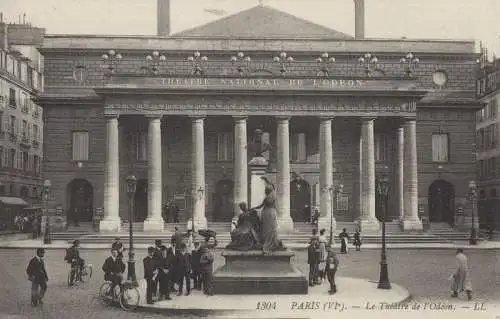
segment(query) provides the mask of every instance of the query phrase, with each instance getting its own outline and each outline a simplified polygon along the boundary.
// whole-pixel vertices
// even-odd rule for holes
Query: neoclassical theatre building
[[[332,209],[337,222],[359,222],[364,230],[376,229],[383,214],[377,199],[376,181],[382,177],[390,180],[388,211],[389,220],[399,220],[404,229],[422,229],[422,220],[460,225],[470,223],[471,209],[466,199],[469,181],[475,179],[475,113],[479,107],[475,100],[475,71],[477,67],[473,41],[453,40],[364,39],[364,0],[356,0],[352,7],[356,12],[356,36],[351,36],[301,19],[267,6],[260,5],[202,26],[171,35],[169,31],[169,2],[158,0],[158,36],[46,35],[41,50],[45,63],[45,92],[38,102],[44,106],[45,126],[44,175],[53,182],[49,204],[53,212],[83,222],[100,215],[100,231],[116,231],[128,216],[126,176],[136,175],[135,221],[143,223],[145,231],[164,230],[165,222],[185,222],[192,217],[198,228],[216,222],[230,222],[238,213],[237,204],[250,199],[248,162],[251,156],[248,149],[257,128],[263,131],[263,138],[273,146],[265,155],[269,158],[268,177],[276,186],[281,230],[291,230],[295,223],[308,221],[314,206],[319,208],[322,222],[328,222]],[[166,203],[175,203],[180,210],[177,216],[165,213]],[[335,187],[341,183],[344,191],[333,201]]]

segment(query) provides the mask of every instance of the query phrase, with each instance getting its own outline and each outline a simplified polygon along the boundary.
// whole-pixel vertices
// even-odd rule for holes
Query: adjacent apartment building
[[[500,204],[500,119],[499,111],[500,103],[500,59],[497,59],[490,63],[483,63],[477,82],[477,94],[480,101],[484,104],[484,108],[478,111],[476,116],[477,130],[477,151],[479,188],[478,199],[479,222],[482,228],[487,228],[492,227],[498,229],[500,228],[500,216],[499,212]]]
[[[41,173],[41,165],[43,158],[43,117],[42,108],[31,100],[41,93],[43,86],[43,59],[37,49],[45,33],[44,29],[36,28],[27,23],[19,24],[8,24],[0,21],[0,181],[0,196],[3,204],[13,204],[36,205],[40,200],[42,180]]]

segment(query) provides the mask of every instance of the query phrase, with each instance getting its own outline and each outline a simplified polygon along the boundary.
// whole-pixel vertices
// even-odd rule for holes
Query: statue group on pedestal
[[[266,182],[265,191],[266,196],[261,205],[248,210],[246,203],[240,203],[239,207],[242,211],[238,219],[237,227],[231,233],[231,243],[226,247],[227,249],[244,251],[253,250],[263,250],[264,253],[285,249],[283,244],[278,235],[278,218],[276,206],[276,198],[274,186],[264,177],[261,178]],[[259,217],[258,209],[262,209]]]

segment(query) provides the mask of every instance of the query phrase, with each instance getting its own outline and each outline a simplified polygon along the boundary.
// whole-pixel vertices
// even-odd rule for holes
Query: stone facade
[[[126,175],[133,173],[138,179],[149,181],[148,206],[157,208],[142,211],[140,219],[158,219],[158,203],[165,203],[181,192],[187,199],[180,221],[195,216],[195,221],[232,220],[235,202],[230,202],[231,212],[221,217],[216,204],[219,181],[237,182],[237,194],[228,196],[230,201],[245,200],[241,185],[247,178],[236,177],[242,166],[241,150],[236,142],[222,160],[219,154],[221,132],[232,137],[231,141],[248,142],[254,129],[260,128],[269,133],[275,157],[271,159],[271,177],[278,186],[278,197],[281,201],[280,218],[289,218],[294,210],[294,188],[298,180],[305,180],[311,189],[309,206],[319,206],[322,217],[327,217],[332,194],[325,193],[337,183],[345,185],[341,208],[334,213],[337,221],[353,221],[360,218],[373,223],[380,217],[375,187],[378,176],[389,175],[392,186],[388,210],[390,219],[408,218],[410,222],[420,223],[418,218],[429,214],[428,194],[430,185],[437,180],[445,180],[453,186],[455,202],[465,197],[468,181],[475,178],[474,150],[475,126],[474,113],[478,106],[474,101],[476,57],[472,42],[392,40],[299,39],[295,40],[227,39],[222,41],[214,35],[214,39],[172,37],[156,38],[132,37],[128,38],[64,36],[47,36],[41,49],[45,56],[45,96],[41,99],[46,113],[45,138],[52,141],[46,145],[45,172],[53,181],[55,197],[51,204],[70,209],[68,184],[75,179],[86,179],[93,187],[92,209],[101,208],[118,209],[120,218],[127,217]],[[147,85],[156,78],[193,79],[193,63],[185,60],[194,50],[209,51],[207,62],[200,62],[206,79],[256,78],[269,79],[325,79],[315,59],[326,50],[337,62],[326,65],[330,79],[370,83],[370,89],[361,87],[351,91],[341,87],[310,92],[306,90],[276,91],[271,95],[259,87],[243,88],[235,93],[221,89],[197,89],[183,83],[176,90]],[[72,131],[89,131],[88,161],[72,161]],[[433,161],[433,135],[437,133],[448,134],[447,161]],[[138,131],[148,136],[148,146],[161,145],[161,153],[149,152],[147,157],[137,161],[136,147]],[[229,60],[234,51],[246,49],[253,60],[245,66],[246,74],[237,77],[237,66]],[[101,55],[112,49],[123,56],[111,77],[106,76]],[[157,49],[168,58],[160,65],[158,75],[150,74],[145,56]],[[307,155],[299,161],[287,161],[294,146],[292,138],[297,133],[301,133]],[[414,50],[421,61],[410,79],[399,59]],[[368,77],[358,59],[368,51],[379,59]],[[278,50],[286,51],[295,61],[286,66],[286,73],[280,72],[285,66],[271,60]],[[241,119],[233,118],[246,110],[246,137],[242,134]],[[118,144],[106,132],[117,130],[110,117],[117,116]],[[403,167],[403,197],[397,184],[399,167]],[[398,131],[404,126],[403,149],[398,149]],[[119,205],[113,208],[105,203],[118,193]],[[406,105],[398,114],[386,105]],[[153,115],[161,121],[153,123],[146,115]],[[117,155],[119,163],[110,165],[110,159]],[[128,78],[126,86],[115,82]],[[233,150],[237,151],[237,163],[233,161]],[[193,119],[194,115],[204,115],[200,121]],[[444,83],[439,83],[439,76],[446,76]],[[410,201],[402,206],[399,198]],[[333,175],[323,180],[321,174]],[[360,150],[369,155],[364,159]],[[405,160],[399,158],[400,150]]]

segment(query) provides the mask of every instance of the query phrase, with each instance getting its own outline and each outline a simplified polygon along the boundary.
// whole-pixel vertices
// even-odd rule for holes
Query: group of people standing
[[[323,284],[325,277],[328,279],[330,286],[329,293],[334,295],[337,291],[337,287],[335,281],[335,275],[339,265],[339,261],[335,253],[333,247],[328,246],[325,234],[325,229],[321,229],[318,237],[318,232],[315,227],[312,232],[308,249],[308,253],[309,275],[308,279],[310,287]]]
[[[148,247],[148,255],[143,259],[144,271],[144,278],[146,279],[147,289],[146,299],[148,304],[152,304],[154,295],[158,301],[163,300],[171,300],[171,294],[176,292],[178,296],[182,296],[184,289],[187,296],[191,293],[191,289],[202,290],[205,295],[212,295],[212,278],[214,255],[211,249],[217,245],[216,239],[214,243],[210,243],[211,237],[205,237],[204,243],[194,242],[192,231],[188,230],[187,234],[181,234],[176,227],[175,232],[172,236],[170,245],[163,245],[161,240],[155,240],[155,247]]]

